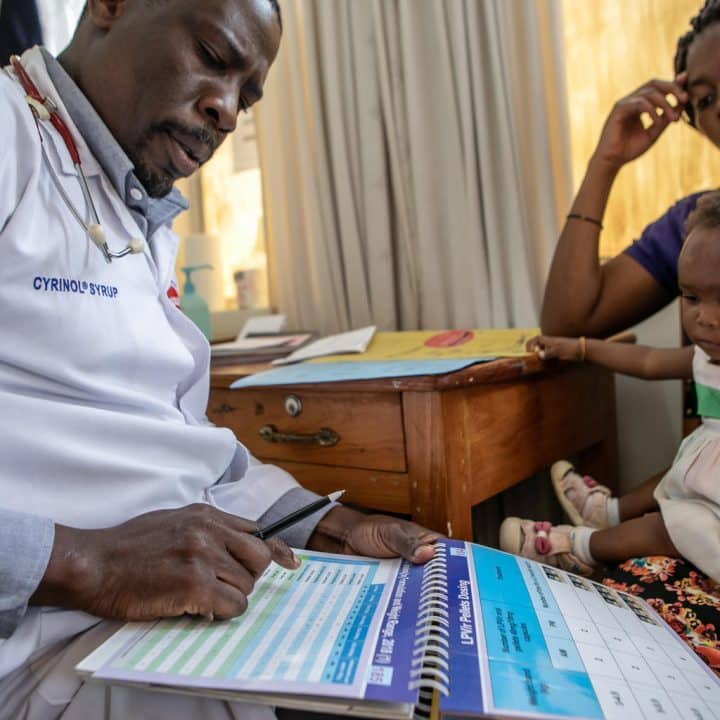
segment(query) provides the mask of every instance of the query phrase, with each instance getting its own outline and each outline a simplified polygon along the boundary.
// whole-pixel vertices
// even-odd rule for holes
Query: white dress
[[[701,348],[695,347],[693,361],[693,372],[698,398],[698,413],[702,418],[702,425],[683,441],[671,467],[656,488],[654,496],[659,505],[665,525],[672,540],[680,554],[716,581],[720,581],[720,365],[711,362],[709,357]]]

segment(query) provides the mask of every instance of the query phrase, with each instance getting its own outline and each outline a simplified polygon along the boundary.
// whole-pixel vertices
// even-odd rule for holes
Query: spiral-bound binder
[[[422,567],[395,560],[377,560],[298,551],[304,562],[298,572],[271,567],[257,583],[246,615],[225,624],[184,618],[154,623],[134,623],[119,631],[77,668],[80,673],[113,684],[133,685],[311,711],[381,719],[452,720],[475,717],[646,719],[659,716],[711,719],[720,703],[720,683],[646,603],[636,598],[554,568],[469,543],[440,539],[433,559]]]
[[[445,545],[438,545],[435,556],[425,567],[421,584],[419,608],[417,619],[410,687],[418,689],[419,693],[414,716],[419,719],[429,718],[432,710],[432,699],[435,691],[443,695],[448,695],[450,662],[449,651],[449,620],[447,599],[448,593],[447,560],[447,549]]]

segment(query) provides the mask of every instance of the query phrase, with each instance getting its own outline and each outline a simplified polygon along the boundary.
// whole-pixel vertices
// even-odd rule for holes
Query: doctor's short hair
[[[282,14],[280,5],[278,0],[268,0],[268,1],[275,12],[277,17],[279,26],[281,30],[283,29]],[[88,6],[87,1],[80,17],[80,22],[84,19],[88,12]],[[159,0],[146,0],[147,3],[150,4]]]
[[[692,231],[699,228],[706,229],[720,228],[720,191],[712,191],[701,196],[698,200],[695,209],[690,213],[685,222],[684,228],[686,240]]]

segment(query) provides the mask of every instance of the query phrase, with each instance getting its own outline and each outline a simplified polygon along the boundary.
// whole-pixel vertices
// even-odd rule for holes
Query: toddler
[[[720,190],[703,196],[686,223],[685,240],[678,262],[682,326],[692,345],[677,349],[660,349],[582,338],[536,337],[528,346],[542,357],[593,362],[614,371],[646,379],[695,378],[701,426],[683,441],[670,469],[662,476],[649,480],[627,495],[613,499],[608,488],[580,474],[565,460],[554,464],[551,470],[553,488],[574,526],[507,518],[500,528],[501,549],[581,574],[591,575],[599,563],[619,563],[631,557],[658,555],[686,558],[713,579],[720,582]]]

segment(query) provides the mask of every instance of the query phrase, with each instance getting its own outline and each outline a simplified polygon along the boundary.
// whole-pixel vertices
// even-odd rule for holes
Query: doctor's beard
[[[202,156],[199,160],[199,166],[207,162],[225,138],[224,134],[206,127],[199,126],[191,127],[175,121],[168,121],[152,125],[139,141],[133,154],[128,153],[134,165],[134,173],[151,198],[161,198],[167,196],[172,190],[175,182],[179,179],[187,176],[174,172],[169,168],[153,169],[143,160],[150,148],[152,141],[158,137],[164,137],[174,131],[181,136],[187,136],[203,147]]]

